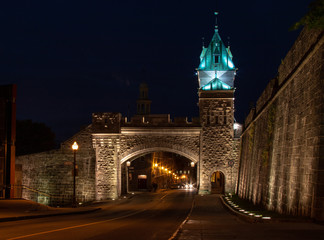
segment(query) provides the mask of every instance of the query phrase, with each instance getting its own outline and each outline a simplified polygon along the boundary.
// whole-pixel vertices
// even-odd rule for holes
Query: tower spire
[[[215,16],[216,16],[215,19],[215,32],[218,32],[218,23],[217,18],[218,12],[214,12]]]
[[[218,12],[215,12],[216,19],[215,20],[215,31],[212,39],[210,43],[207,48],[203,48],[200,57],[200,63],[198,69],[198,76],[199,86],[201,90],[231,90],[234,88],[235,68],[233,61],[233,57],[230,50],[230,47],[226,47],[219,34],[218,29],[218,20],[217,18]]]

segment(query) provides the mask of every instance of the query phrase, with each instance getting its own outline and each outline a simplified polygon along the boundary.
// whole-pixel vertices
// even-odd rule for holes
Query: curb
[[[229,212],[235,215],[241,219],[247,222],[252,223],[264,223],[283,222],[294,222],[315,223],[315,221],[311,219],[301,219],[290,217],[292,218],[274,218],[268,219],[256,218],[242,213],[233,208],[228,204],[224,198],[224,196],[221,196],[220,198],[222,203],[225,208],[229,210]]]
[[[54,216],[67,215],[80,214],[84,214],[93,212],[101,210],[101,208],[96,208],[94,209],[87,210],[81,211],[74,211],[58,213],[48,214],[32,215],[20,216],[14,217],[10,217],[0,218],[0,222],[18,221],[23,220],[41,218],[50,217]]]
[[[263,219],[252,217],[248,215],[242,213],[234,209],[230,206],[227,203],[224,199],[224,196],[220,196],[221,201],[223,205],[231,214],[235,215],[241,219],[247,222],[251,223],[262,222],[266,222]],[[266,221],[269,222],[269,220]]]

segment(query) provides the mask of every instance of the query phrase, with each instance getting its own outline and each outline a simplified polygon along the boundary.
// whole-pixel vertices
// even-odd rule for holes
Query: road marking
[[[80,225],[76,225],[74,226],[57,229],[42,232],[26,235],[21,236],[7,239],[7,240],[11,240],[27,238],[39,235],[61,231],[77,228],[89,226],[102,223],[116,220],[121,219],[135,215],[142,212],[146,211],[148,209],[142,209],[144,210],[140,210],[133,213],[128,214],[123,216],[110,219],[101,221],[84,224]]]
[[[195,203],[195,198],[192,203],[190,211],[188,215],[184,221],[182,222],[178,228],[174,233],[168,240],[172,240],[175,239],[179,232],[182,228],[184,224],[188,221],[192,213]]]
[[[160,200],[164,199],[168,194],[165,194],[164,196],[160,198]]]

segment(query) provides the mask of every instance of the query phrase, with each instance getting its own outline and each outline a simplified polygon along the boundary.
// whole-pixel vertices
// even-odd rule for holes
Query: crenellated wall
[[[269,209],[288,214],[312,217],[324,221],[324,141],[324,70],[323,66],[324,60],[323,56],[324,42],[323,31],[308,30],[304,29],[278,69],[278,76],[271,80],[257,102],[256,108],[252,109],[245,121],[244,131],[241,137],[241,146],[240,167],[237,191],[240,197],[251,200],[256,204],[262,204]]]

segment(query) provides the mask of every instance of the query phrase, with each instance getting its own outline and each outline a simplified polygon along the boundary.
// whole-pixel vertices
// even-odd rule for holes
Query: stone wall
[[[225,192],[234,192],[238,171],[238,165],[239,141],[234,139],[234,131],[233,127],[234,123],[234,112],[233,97],[234,91],[205,91],[201,90],[199,93],[200,120],[202,129],[201,138],[200,167],[200,187],[199,192],[202,194],[211,192],[211,177],[214,171],[221,171],[225,177]]]
[[[60,149],[34,154],[17,157],[16,163],[22,165],[22,178],[23,190],[22,197],[28,199],[53,206],[71,204],[73,191],[73,177],[72,173],[73,167],[73,152],[71,148],[74,141],[78,141],[79,149],[76,155],[76,159],[78,170],[78,175],[76,178],[76,198],[78,202],[87,202],[95,199],[95,154],[92,146],[91,131],[91,127],[89,126],[62,144]]]
[[[277,78],[271,80],[257,102],[256,108],[252,109],[248,117],[245,121],[245,129],[241,138],[242,144],[241,148],[240,165],[238,184],[238,193],[240,197],[251,200],[254,204],[261,204],[272,210],[287,214],[306,216],[324,220],[324,161],[323,157],[324,113],[324,85],[323,50],[324,40],[322,31],[304,29],[283,61],[279,68]]]

